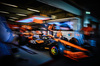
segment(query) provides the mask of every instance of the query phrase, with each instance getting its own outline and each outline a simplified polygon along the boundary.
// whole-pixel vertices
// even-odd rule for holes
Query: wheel
[[[75,38],[74,37],[70,39],[69,42],[74,44],[78,46],[79,46],[79,41]],[[70,47],[71,51],[75,52],[79,50],[73,47]]]
[[[70,39],[69,42],[70,42],[76,45],[79,45],[79,41],[75,38],[74,37]]]
[[[63,37],[60,39],[67,41],[68,41],[68,38]]]
[[[60,50],[59,52],[58,46],[54,45],[56,46],[52,46],[49,48],[49,52],[52,58],[56,59],[60,57]]]

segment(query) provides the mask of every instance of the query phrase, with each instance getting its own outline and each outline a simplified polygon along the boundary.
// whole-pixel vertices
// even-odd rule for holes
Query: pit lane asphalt
[[[29,52],[31,52],[29,53],[24,50],[20,48],[18,48],[19,50],[20,51],[15,54],[16,57],[20,57],[25,59],[29,59],[28,60],[27,62],[20,62],[15,65],[18,66],[100,66],[99,63],[100,65],[99,59],[100,61],[100,43],[99,45],[100,41],[100,38],[97,38],[96,40],[97,44],[96,42],[97,46],[95,49],[95,56],[90,58],[84,59],[78,62],[76,62],[67,58],[63,57],[56,60],[52,58],[51,57],[49,54],[48,50],[39,50],[25,46],[21,46],[24,48],[30,50]],[[32,55],[31,53],[32,51],[33,53]]]
[[[51,57],[49,54],[50,53],[46,50],[38,50],[31,48],[30,48],[26,46],[22,46],[25,48],[34,52],[36,53],[34,54],[27,53],[26,51],[25,51],[21,49],[19,49],[19,52],[15,54],[16,57],[20,57],[25,59],[29,59],[28,60],[27,62],[20,62],[15,65],[18,66],[99,66],[99,64],[100,54],[99,53],[95,55],[97,56],[95,56],[90,58],[84,59],[78,62],[76,62],[70,59],[63,57],[56,60],[52,58]],[[99,52],[98,50],[97,52]]]

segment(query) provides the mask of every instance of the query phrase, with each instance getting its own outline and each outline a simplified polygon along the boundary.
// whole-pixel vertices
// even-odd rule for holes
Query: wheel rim
[[[58,51],[57,47],[53,46],[51,49],[51,53],[54,55],[57,55],[58,53]]]

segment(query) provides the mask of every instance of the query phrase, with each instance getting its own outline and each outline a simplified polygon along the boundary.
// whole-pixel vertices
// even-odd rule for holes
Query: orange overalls
[[[57,37],[61,37],[62,35],[61,31],[58,31],[57,33]]]
[[[84,31],[84,35],[90,35],[90,32],[94,30],[93,29],[92,27],[83,27],[85,28],[80,29]]]

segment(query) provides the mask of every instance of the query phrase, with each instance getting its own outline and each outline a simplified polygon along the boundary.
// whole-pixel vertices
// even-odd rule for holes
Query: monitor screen
[[[55,30],[60,30],[58,29],[63,30],[74,30],[75,25],[74,27],[75,23],[76,22],[67,21],[63,21],[65,22],[52,22],[47,24],[51,25],[49,24],[55,24]]]

